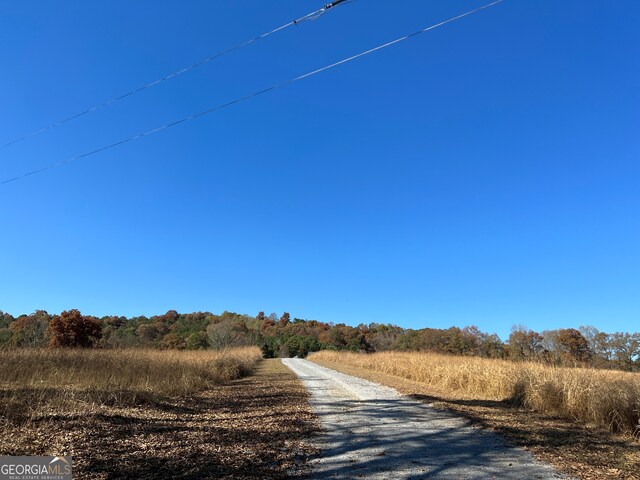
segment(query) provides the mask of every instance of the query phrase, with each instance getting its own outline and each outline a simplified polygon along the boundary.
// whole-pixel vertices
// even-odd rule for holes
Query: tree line
[[[407,329],[395,325],[374,323],[354,326],[293,318],[286,312],[281,315],[259,312],[255,317],[225,311],[219,315],[208,312],[180,313],[172,309],[163,315],[145,317],[104,316],[100,318],[83,314],[77,310],[65,311],[58,315],[52,315],[42,309],[31,314],[15,317],[0,310],[0,348],[17,347],[68,347],[119,348],[142,347],[164,349],[217,349],[253,345],[261,347],[264,357],[306,356],[310,352],[324,349],[360,352],[399,351],[431,351],[448,354],[519,360],[533,360],[558,365],[575,365],[640,371],[640,333],[604,333],[591,326],[535,332],[521,325],[514,326],[507,341],[502,341],[498,335],[483,332],[474,326],[462,328],[437,329],[433,328]]]

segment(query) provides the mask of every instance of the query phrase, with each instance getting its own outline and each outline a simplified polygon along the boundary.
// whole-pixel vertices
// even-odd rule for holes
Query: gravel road
[[[295,358],[281,361],[297,374],[311,393],[311,403],[325,430],[316,440],[322,453],[311,461],[312,478],[414,479],[462,480],[481,479],[556,479],[567,478],[557,472],[550,466],[537,461],[526,451],[509,446],[497,435],[472,426],[468,421],[411,399],[390,388],[317,365],[309,361]]]

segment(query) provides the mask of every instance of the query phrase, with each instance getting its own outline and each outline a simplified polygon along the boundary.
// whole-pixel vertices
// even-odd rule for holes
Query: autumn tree
[[[589,342],[591,350],[598,356],[607,361],[611,361],[614,354],[611,341],[611,334],[604,332],[597,331],[592,337],[586,337]]]
[[[626,369],[637,369],[640,365],[640,333],[629,333],[617,332],[610,335],[609,344],[613,354],[616,363],[618,367]]]
[[[180,315],[179,314],[176,310],[169,310],[162,316],[164,321],[167,323],[175,323],[178,319]]]
[[[184,339],[177,335],[173,333],[168,333],[161,339],[160,345],[161,349],[168,350],[181,350],[186,348],[186,343]]]
[[[568,361],[587,362],[591,357],[592,353],[585,337],[577,329],[570,328],[568,329],[561,329],[557,330],[555,341],[562,357],[565,362]]]
[[[122,316],[118,317],[119,316],[107,316],[109,317],[104,317],[103,316],[102,321],[104,325],[114,327],[112,328],[117,329],[125,325],[127,321],[127,318]]]
[[[512,326],[512,330],[508,340],[507,350],[510,358],[518,360],[530,360],[539,356],[543,350],[542,342],[544,338],[538,333],[528,329],[522,325]]]
[[[473,347],[473,350],[465,353],[488,358],[502,358],[504,355],[504,344],[498,336],[497,334],[490,334],[483,332],[476,326],[472,326],[468,327],[465,327],[461,332],[464,336],[472,338],[467,340],[467,344]]]
[[[159,341],[163,337],[166,332],[162,324],[156,323],[154,322],[140,325],[136,328],[135,332],[136,336],[140,338],[144,344],[153,344]]]
[[[13,333],[11,341],[14,346],[25,347],[34,347],[41,346],[46,344],[46,333],[51,317],[45,310],[38,310],[30,315],[22,315],[14,322],[9,326]]]
[[[246,326],[241,320],[234,319],[230,319],[219,323],[213,323],[208,326],[206,330],[211,348],[216,349],[245,346],[251,343],[252,339]]]
[[[85,317],[76,309],[65,311],[51,320],[47,330],[47,334],[50,339],[50,345],[54,347],[91,347],[101,338],[102,332],[100,322],[90,317]]]
[[[264,317],[263,315],[263,318],[260,324],[260,327],[262,331],[267,331],[267,332],[273,329],[276,325],[276,324],[275,320],[269,317]]]
[[[389,325],[383,324],[371,323],[369,326],[367,340],[375,351],[382,351],[391,350],[396,339],[404,333],[404,330],[400,327],[388,324]]]
[[[285,327],[290,321],[290,315],[288,312],[284,312],[282,316],[280,317],[279,324],[281,327]]]
[[[469,326],[469,330],[462,330],[456,327],[452,327],[443,331],[442,339],[443,343],[442,348],[444,352],[457,355],[472,355],[478,350],[478,343],[477,338]]]

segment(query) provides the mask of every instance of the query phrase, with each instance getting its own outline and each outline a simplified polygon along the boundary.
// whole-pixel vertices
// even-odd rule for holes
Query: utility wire
[[[175,121],[100,148],[68,159],[53,163],[27,173],[1,181],[0,185],[8,183],[57,167],[61,166],[135,140],[206,115],[271,91],[278,89],[328,70],[396,44],[468,16],[503,2],[505,0],[495,0],[495,1],[440,22],[408,35],[399,38],[323,67],[247,95]]]
[[[70,116],[8,142],[0,146],[0,150],[9,146],[37,135],[110,105],[133,95],[202,66],[214,60],[247,46],[294,25],[297,25],[308,20],[314,20],[328,11],[348,0],[337,0],[304,16],[289,22],[279,27],[226,49],[201,60],[189,66],[177,70],[160,78],[145,84],[120,95],[107,100],[83,111]]]

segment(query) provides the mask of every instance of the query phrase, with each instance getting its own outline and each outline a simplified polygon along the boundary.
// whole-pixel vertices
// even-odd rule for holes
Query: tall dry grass
[[[412,353],[388,352],[372,354],[362,354],[322,351],[311,355],[308,359],[360,367],[389,374],[427,384],[450,392],[468,395],[488,400],[508,400],[540,412],[558,415],[607,428],[611,431],[638,437],[640,432],[640,374],[580,368],[563,368],[528,362],[517,362],[469,357],[450,356],[431,353]]]
[[[123,406],[151,402],[167,396],[188,395],[202,390],[212,385],[232,380],[249,373],[260,359],[261,354],[258,348],[249,347],[220,351],[166,351],[135,349],[123,350],[47,349],[0,349],[0,420],[22,420],[29,419],[47,412],[59,412],[74,408],[86,409],[98,405],[110,405]]]

